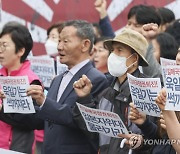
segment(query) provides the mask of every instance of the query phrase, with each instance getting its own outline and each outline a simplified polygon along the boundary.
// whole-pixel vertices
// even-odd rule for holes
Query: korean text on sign
[[[35,113],[34,106],[32,100],[33,99],[29,96],[27,96],[26,91],[29,85],[28,77],[26,76],[17,76],[19,77],[11,76],[5,77],[1,76],[0,79],[1,90],[3,91],[6,97],[6,98],[3,99],[4,112],[7,113]]]
[[[31,67],[32,71],[38,75],[42,82],[45,87],[49,87],[52,81],[55,76],[55,71],[54,62],[53,58],[45,57],[28,57],[28,58],[31,62]]]
[[[134,104],[139,111],[140,112],[144,113],[148,115],[159,117],[160,115],[160,110],[158,106],[155,102],[155,100],[161,88],[160,78],[137,78],[129,74],[128,73],[128,78],[129,84],[132,100]]]
[[[101,133],[108,136],[113,137],[114,137],[118,138],[117,134],[128,134],[128,133],[127,129],[122,121],[119,116],[115,113],[114,113],[107,111],[95,109],[89,108],[85,106],[78,103],[77,104],[79,109],[82,115],[88,129],[88,131],[92,132],[96,132]]]
[[[164,79],[165,84],[164,82],[164,84],[167,91],[167,100],[165,108],[167,110],[180,111],[180,66],[178,65],[174,66],[167,66],[163,67],[163,69],[165,73],[163,77]]]

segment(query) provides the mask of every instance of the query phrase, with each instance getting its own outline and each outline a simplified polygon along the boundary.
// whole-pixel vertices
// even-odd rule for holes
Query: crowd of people
[[[33,46],[33,41],[30,33],[26,27],[16,22],[10,22],[5,24],[0,34],[0,63],[2,67],[0,70],[0,76],[27,76],[29,81],[29,86],[27,90],[27,96],[31,96],[32,98],[36,113],[27,114],[17,113],[5,113],[3,103],[6,96],[1,88],[0,92],[0,148],[31,154],[122,154],[128,153],[139,154],[173,154],[180,153],[180,145],[174,142],[171,144],[163,144],[145,145],[143,140],[148,139],[180,140],[179,125],[180,115],[178,111],[173,111],[165,110],[167,96],[167,92],[164,86],[162,76],[160,57],[168,59],[175,60],[177,65],[180,65],[180,19],[175,19],[174,13],[170,10],[166,8],[157,8],[153,6],[143,5],[137,5],[132,7],[128,12],[126,25],[119,34],[115,35],[110,23],[107,12],[107,4],[106,0],[96,0],[94,4],[100,18],[99,23],[92,23],[82,20],[72,20],[55,23],[48,28],[47,33],[47,39],[45,47],[48,57],[53,57],[56,63],[66,64],[68,70],[54,77],[49,88],[44,87],[39,77],[30,68],[31,63],[27,58]],[[141,113],[136,108],[132,101],[127,75],[128,73],[138,78],[160,78],[162,85],[162,89],[159,93],[155,101],[161,110],[161,116],[158,118]],[[89,132],[76,104],[77,102],[89,107],[112,112],[117,113],[130,133],[128,134],[119,134],[119,138],[110,137],[99,133]],[[131,141],[132,137],[141,143],[137,148],[132,148]],[[125,138],[124,147],[120,146]],[[45,95],[45,89],[49,92]]]

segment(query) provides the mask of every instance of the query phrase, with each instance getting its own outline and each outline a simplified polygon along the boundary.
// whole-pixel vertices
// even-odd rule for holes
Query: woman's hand
[[[133,103],[130,103],[130,107],[129,118],[131,121],[132,122],[136,124],[141,125],[145,122],[146,118],[146,115],[142,113],[139,112],[135,107]]]
[[[162,88],[157,97],[155,100],[155,101],[161,110],[164,110],[165,109],[166,99],[167,95],[166,90],[165,88]]]

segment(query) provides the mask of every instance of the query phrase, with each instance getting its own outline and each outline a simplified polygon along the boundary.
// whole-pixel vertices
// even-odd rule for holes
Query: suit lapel
[[[79,80],[80,76],[81,78],[83,74],[85,74],[93,67],[91,62],[89,62],[79,70],[73,77],[67,86],[62,95],[59,101],[59,103],[63,104],[65,100],[68,96],[73,90],[73,83],[78,80]]]
[[[64,74],[58,76],[58,78],[57,76],[55,80],[53,80],[53,82],[50,88],[53,87],[53,88],[54,89],[49,91],[47,96],[51,98],[55,98],[55,100],[57,100],[57,96],[61,81],[63,77],[63,75]]]

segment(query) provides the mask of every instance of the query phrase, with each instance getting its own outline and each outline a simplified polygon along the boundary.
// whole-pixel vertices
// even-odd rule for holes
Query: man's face
[[[126,61],[126,66],[128,67],[129,66],[136,61],[136,57],[135,54],[131,57],[130,57],[132,54],[131,50],[133,50],[128,46],[127,45],[120,43],[115,43],[117,42],[113,43],[112,48],[112,52],[118,56],[123,57],[125,57],[129,59]],[[130,58],[128,58],[129,56]]]
[[[77,35],[77,29],[75,27],[71,26],[66,26],[68,27],[63,28],[62,32],[61,30],[58,46],[58,50],[60,57],[60,62],[67,65],[69,69],[71,68],[80,62],[81,62],[81,58],[82,54],[81,52],[82,46],[82,39],[80,39]]]
[[[134,30],[142,34],[142,29],[143,25],[137,23],[135,15],[133,16],[129,19],[128,18],[128,22],[126,26],[126,27]]]

